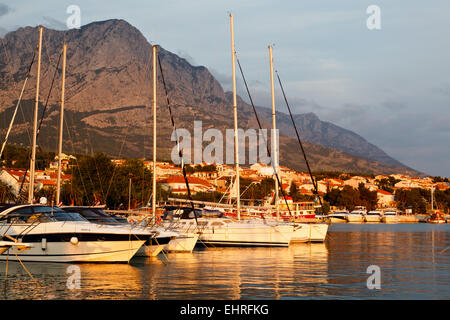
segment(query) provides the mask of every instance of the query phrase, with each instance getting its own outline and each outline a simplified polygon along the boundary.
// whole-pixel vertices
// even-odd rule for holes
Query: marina
[[[77,264],[80,270],[80,288],[71,290],[66,286],[71,273],[66,272],[71,264],[39,263],[30,262],[25,265],[42,287],[37,287],[17,262],[10,262],[5,299],[184,299],[188,300],[205,299],[405,299],[450,299],[450,257],[448,253],[450,242],[450,225],[416,224],[333,224],[329,231],[329,237],[325,243],[292,245],[284,248],[200,248],[190,253],[175,253],[153,257],[135,257],[127,264]],[[380,266],[381,273],[381,290],[370,290],[367,286],[367,268],[372,265]],[[0,263],[0,283],[4,283],[5,261]]]
[[[121,18],[68,26],[79,19],[80,7],[71,5],[79,11],[66,21],[67,29],[40,24],[11,31],[1,28],[0,107],[0,300],[233,300],[450,299],[450,183],[441,164],[428,172],[415,170],[430,165],[425,156],[436,152],[410,144],[414,135],[393,141],[407,130],[388,121],[399,119],[410,128],[418,125],[410,115],[420,118],[414,103],[428,101],[397,74],[390,74],[397,84],[352,75],[347,72],[372,67],[372,62],[358,65],[338,54],[341,47],[320,48],[330,40],[311,36],[322,19],[309,19],[299,30],[299,46],[281,32],[265,47],[251,47],[260,40],[253,33],[249,42],[248,25],[260,25],[239,15],[236,43],[234,13],[230,12],[207,39],[185,34],[175,23],[181,45],[191,46],[195,41],[214,44],[204,50],[210,67],[195,63],[187,53],[173,53],[164,48],[173,37],[157,35],[167,28],[157,19],[138,23],[152,38]],[[284,25],[295,26],[303,14],[289,18],[286,10],[280,24],[270,17],[270,29]],[[187,304],[181,315],[213,314],[213,309]],[[354,19],[340,9],[328,19],[344,24]],[[17,9],[0,3],[0,16],[7,16]],[[393,158],[374,144],[384,140],[384,147],[398,158]],[[373,59],[377,57],[352,50],[352,55]],[[375,100],[367,100],[365,93],[374,91]],[[231,65],[213,71],[213,66],[226,63]],[[431,83],[416,83],[423,88],[431,88]],[[342,28],[325,26],[329,33]],[[367,19],[368,30],[376,29]],[[424,116],[423,123],[434,123]],[[367,133],[372,142],[362,138]]]

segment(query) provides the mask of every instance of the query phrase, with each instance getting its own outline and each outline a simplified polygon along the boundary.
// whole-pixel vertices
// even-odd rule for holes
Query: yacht
[[[394,210],[387,210],[389,211],[385,211],[382,217],[382,222],[387,223],[398,223],[399,221],[399,217],[398,219],[397,212]]]
[[[12,248],[14,248],[20,251],[26,250],[31,248],[31,244],[18,242],[12,241],[0,241],[0,254],[2,254],[8,250]]]
[[[379,222],[381,221],[381,217],[382,213],[381,211],[372,210],[367,213],[364,218],[364,221],[368,223]]]
[[[199,240],[204,243],[216,246],[248,246],[252,247],[261,246],[265,246],[269,247],[276,246],[289,246],[295,228],[291,224],[264,221],[255,219],[235,220],[224,216],[209,218],[205,218],[201,216],[201,212],[198,214],[196,209],[196,217],[190,206],[173,210],[170,212],[165,212],[162,224],[161,225],[166,227],[170,226],[175,230],[190,233],[194,232],[199,234]]]
[[[166,245],[178,235],[177,233],[164,230],[157,230],[154,228],[150,228],[142,224],[136,224],[132,227],[136,230],[144,230],[150,234],[150,236],[146,237],[144,245],[136,252],[135,256],[156,256],[164,249]],[[107,213],[102,209],[104,207],[92,206],[69,206],[61,208],[67,212],[75,212],[79,214],[87,220],[92,223],[104,225],[125,225],[129,227],[131,226],[125,219],[121,219],[120,217],[112,216]]]
[[[17,260],[16,254],[23,261],[50,262],[115,262],[128,263],[151,234],[148,230],[134,228],[128,225],[103,225],[91,223],[76,212],[67,212],[57,207],[42,205],[22,204],[24,205],[0,205],[0,232],[4,237],[17,239],[17,241],[30,244],[29,250],[24,251],[19,247],[13,246],[9,251],[9,260]],[[5,252],[0,256],[0,260],[6,260],[7,256]]]
[[[359,223],[364,222],[364,216],[366,215],[366,211],[364,209],[360,208],[357,207],[347,215],[347,221],[350,222]]]
[[[428,223],[441,224],[446,223],[446,220],[444,215],[439,212],[441,211],[436,211],[432,213],[429,218],[426,219],[427,224]]]
[[[343,210],[341,211],[335,211],[331,214],[328,215],[328,218],[331,223],[346,223],[347,221],[347,217],[349,213],[347,210]]]

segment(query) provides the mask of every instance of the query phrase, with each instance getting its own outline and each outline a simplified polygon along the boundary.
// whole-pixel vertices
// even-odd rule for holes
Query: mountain
[[[365,158],[376,160],[387,164],[406,167],[404,164],[391,157],[382,150],[369,142],[359,135],[351,131],[325,121],[321,121],[316,114],[310,112],[303,114],[294,114],[293,117],[301,138],[302,139],[311,143],[342,151],[350,154]],[[277,124],[280,129],[280,133],[292,137],[297,137],[289,115],[281,112],[276,112]],[[271,109],[263,107],[258,107],[258,111],[266,118],[272,118],[272,113]]]
[[[44,104],[47,97],[64,38],[68,45],[67,62],[65,117],[66,123],[64,150],[69,153],[103,151],[114,157],[149,157],[151,153],[152,94],[151,45],[138,30],[124,20],[107,20],[86,25],[81,28],[64,31],[44,29],[41,69],[40,102]],[[191,65],[184,59],[158,46],[158,51],[177,127],[192,131],[194,120],[203,120],[203,130],[213,127],[222,130],[233,127],[232,109],[229,92],[225,92],[220,84],[205,67]],[[421,174],[395,161],[379,149],[352,132],[322,121],[311,114],[295,116],[306,142],[306,148],[313,170],[333,170],[359,172]],[[38,28],[27,27],[8,33],[3,39],[5,58],[0,60],[0,137],[5,134],[38,39]],[[11,134],[11,141],[30,145],[30,121],[34,103],[36,66],[34,65],[15,125]],[[278,122],[280,129],[280,163],[301,171],[306,168],[286,114],[278,113]],[[56,150],[60,76],[58,76],[50,96],[49,105],[38,141],[43,148]],[[170,140],[172,130],[160,73],[157,100],[158,102],[158,156],[168,160],[173,144]],[[239,128],[258,128],[251,107],[239,98],[238,107]],[[271,118],[260,108],[265,128],[271,128]]]

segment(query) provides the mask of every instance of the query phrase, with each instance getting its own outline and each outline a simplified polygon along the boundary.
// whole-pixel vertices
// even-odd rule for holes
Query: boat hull
[[[382,222],[385,223],[398,223],[400,221],[398,217],[394,216],[386,216],[382,217]]]
[[[372,215],[374,216],[368,215],[367,215],[364,217],[364,221],[367,223],[379,223],[381,221],[381,217],[380,216]]]
[[[190,233],[192,234],[185,234],[178,236],[167,244],[164,250],[168,251],[169,252],[192,252],[195,247],[199,237],[199,235],[194,233]]]
[[[345,217],[339,218],[341,217],[330,217],[328,218],[331,224],[332,223],[347,223],[347,219]]]
[[[153,238],[146,241],[144,245],[136,252],[135,256],[138,257],[154,257],[156,256],[164,250],[167,245],[170,241],[175,239],[175,237],[156,237],[158,238]]]
[[[24,251],[20,251],[15,248],[11,248],[9,252],[5,252],[0,256],[0,260],[5,260],[20,261],[47,262],[77,263],[86,262],[103,262],[128,263],[138,250],[143,244],[144,240],[135,240],[133,241],[89,241],[83,242],[81,241],[76,244],[70,242],[46,242],[44,251],[42,242],[30,242],[32,247]]]
[[[310,237],[310,242],[324,242],[326,238],[328,229],[328,224],[322,223],[318,223],[316,224],[311,224],[310,226],[311,230]]]
[[[350,215],[350,214],[346,217],[347,221],[347,222],[352,223],[360,223],[364,222],[364,217],[361,215]]]

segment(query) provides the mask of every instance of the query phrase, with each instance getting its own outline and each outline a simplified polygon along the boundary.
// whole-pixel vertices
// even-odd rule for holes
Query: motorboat
[[[0,241],[0,254],[2,254],[12,248],[14,248],[19,251],[24,251],[22,250],[30,249],[32,245],[28,243],[25,243],[13,241]]]
[[[388,210],[384,212],[382,218],[382,222],[387,223],[398,223],[399,221],[399,219],[397,215],[397,211],[393,210]]]
[[[430,217],[426,219],[426,221],[427,223],[440,224],[446,223],[446,220],[444,215],[439,212],[441,211],[436,211],[432,213]]]
[[[182,207],[169,212],[165,212],[161,226],[170,227],[177,231],[181,231],[185,233],[190,233],[194,232],[199,234],[199,240],[207,245],[210,244],[216,246],[248,246],[252,247],[261,246],[273,247],[278,246],[289,246],[294,230],[294,226],[290,224],[273,222],[269,222],[262,219],[253,219],[237,220],[226,217],[216,217],[212,218],[198,217],[190,207]]]
[[[356,209],[352,211],[347,215],[347,222],[354,223],[359,223],[364,222],[364,218],[367,212],[361,209]]]
[[[110,215],[104,211],[102,207],[94,206],[69,206],[61,208],[68,212],[76,212],[92,223],[104,225],[124,225],[131,226],[136,230],[144,230],[150,234],[146,237],[144,245],[136,252],[135,256],[156,256],[164,249],[166,245],[178,235],[177,233],[164,230],[158,230],[149,227],[145,224],[139,223],[132,225],[128,223],[126,219]]]
[[[22,204],[24,205],[6,205],[0,206],[0,232],[3,236],[15,238],[19,242],[31,244],[29,250],[23,250],[18,246],[11,247],[9,253],[9,260],[17,260],[16,254],[23,261],[50,262],[115,262],[128,263],[151,234],[148,230],[134,228],[129,225],[113,225],[92,223],[76,212],[65,211],[61,208],[43,205]],[[5,251],[0,257],[4,261],[7,257]]]
[[[349,213],[347,210],[343,210],[341,211],[335,211],[331,214],[328,215],[328,218],[331,223],[346,223],[347,221],[347,217]]]
[[[381,211],[373,210],[371,211],[369,211],[364,217],[364,221],[367,223],[376,223],[381,221],[382,212]]]

